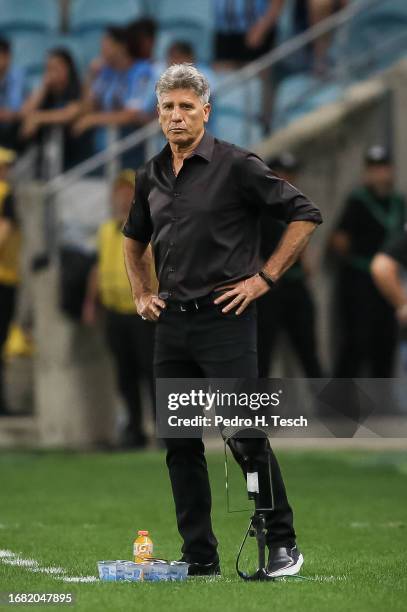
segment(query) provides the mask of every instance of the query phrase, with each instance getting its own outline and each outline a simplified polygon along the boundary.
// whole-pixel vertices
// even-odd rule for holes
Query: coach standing
[[[255,300],[266,292],[297,259],[321,218],[318,209],[291,185],[276,177],[257,156],[233,145],[213,138],[205,129],[210,113],[209,86],[205,77],[188,63],[170,66],[161,76],[156,86],[159,120],[169,144],[139,171],[134,201],[124,228],[126,264],[138,313],[149,321],[157,322],[154,362],[156,378],[200,378],[257,377],[256,329]],[[216,539],[211,526],[211,494],[202,439],[166,439],[167,461],[174,498],[179,532],[183,539],[183,559],[190,563],[190,576],[220,573]],[[296,546],[292,512],[276,458],[272,455],[274,509],[267,517],[267,537],[269,548],[268,570],[274,575],[295,574],[300,570],[303,559]],[[260,271],[258,262],[259,234],[259,214],[262,207],[268,207],[289,224],[279,246]],[[159,286],[159,295],[152,293],[147,248],[151,240]],[[271,491],[263,502],[270,504]]]

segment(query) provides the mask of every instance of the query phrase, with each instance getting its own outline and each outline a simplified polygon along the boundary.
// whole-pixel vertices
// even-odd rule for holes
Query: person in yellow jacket
[[[89,276],[87,293],[85,298],[82,318],[84,323],[90,325],[96,323],[98,303],[102,305],[105,315],[104,319],[107,342],[112,354],[116,368],[118,388],[125,402],[128,414],[128,423],[123,436],[122,446],[133,448],[142,448],[148,443],[143,422],[143,400],[140,382],[144,378],[148,383],[149,401],[153,406],[153,382],[152,363],[154,326],[143,320],[137,314],[124,264],[122,227],[128,215],[134,194],[135,174],[133,170],[123,170],[117,177],[114,183],[112,193],[112,217],[99,228],[97,262]]]
[[[13,316],[15,307],[17,287],[19,280],[20,233],[17,220],[13,192],[9,180],[9,174],[10,168],[15,159],[15,152],[0,147],[0,415],[8,415],[4,394],[4,385],[3,378],[4,368],[3,351]]]

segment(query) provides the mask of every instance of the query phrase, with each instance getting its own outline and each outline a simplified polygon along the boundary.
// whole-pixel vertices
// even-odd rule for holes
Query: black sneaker
[[[219,560],[218,559],[210,563],[205,564],[201,563],[192,563],[188,562],[189,564],[188,572],[188,576],[217,576],[221,575]],[[186,562],[186,560],[183,556],[179,561]]]
[[[296,546],[293,547],[269,547],[269,556],[267,566],[267,573],[271,576],[275,577],[290,576],[298,574],[304,561],[303,556]]]

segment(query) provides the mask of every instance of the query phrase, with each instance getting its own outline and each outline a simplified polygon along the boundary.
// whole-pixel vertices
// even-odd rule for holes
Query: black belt
[[[179,301],[169,300],[171,299],[166,300],[166,306],[169,310],[173,310],[183,312],[194,312],[204,308],[211,307],[209,306],[215,307],[218,305],[214,304],[214,299],[216,299],[216,293],[211,293],[209,295],[192,300],[183,302]]]

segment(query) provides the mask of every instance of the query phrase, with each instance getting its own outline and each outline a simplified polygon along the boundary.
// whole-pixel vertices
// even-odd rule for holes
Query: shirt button
[[[170,273],[175,272],[175,268],[171,267],[169,268],[169,272],[172,272]]]
[[[172,240],[169,244],[170,247],[174,246],[174,244],[175,244]]]

